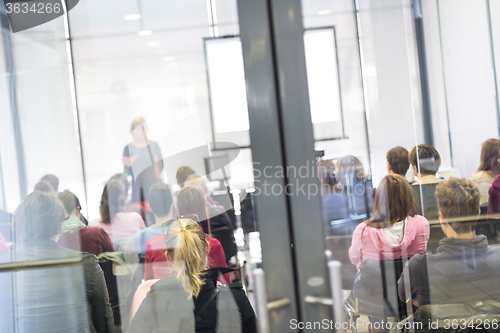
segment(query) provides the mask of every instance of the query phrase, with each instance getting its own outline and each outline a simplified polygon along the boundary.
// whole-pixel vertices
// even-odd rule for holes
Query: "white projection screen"
[[[209,88],[213,138],[217,148],[223,149],[222,145],[217,147],[217,142],[231,142],[241,146],[249,146],[249,126],[242,49],[239,36],[218,38],[204,38],[207,70]],[[336,48],[335,31],[333,27],[305,30],[304,40],[310,102],[311,114],[316,141],[344,138],[343,120]]]

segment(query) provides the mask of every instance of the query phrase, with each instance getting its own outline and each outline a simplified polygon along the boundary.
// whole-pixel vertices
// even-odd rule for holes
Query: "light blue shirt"
[[[137,231],[134,236],[134,246],[136,251],[139,255],[144,256],[145,254],[147,244],[150,239],[155,236],[163,233],[163,229],[162,226],[153,225],[145,229]]]

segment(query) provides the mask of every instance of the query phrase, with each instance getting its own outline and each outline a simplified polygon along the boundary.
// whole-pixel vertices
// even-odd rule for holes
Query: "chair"
[[[403,259],[395,259],[393,260],[367,261],[363,264],[361,272],[361,279],[356,280],[353,291],[344,304],[344,309],[348,317],[352,322],[356,322],[361,315],[402,319],[407,315],[407,308],[405,303],[399,300],[397,289],[397,282],[404,268],[404,263]],[[381,286],[376,283],[381,281]]]
[[[226,263],[229,259],[237,254],[237,248],[235,242],[234,235],[231,229],[226,226],[221,227],[213,228],[212,227],[211,232],[212,236],[220,242],[222,246],[226,259]]]
[[[102,258],[98,261],[100,266],[103,271],[105,280],[107,287],[110,301],[113,313],[115,326],[121,325],[120,306],[119,298],[118,293],[118,286],[116,277],[113,273],[113,262]]]

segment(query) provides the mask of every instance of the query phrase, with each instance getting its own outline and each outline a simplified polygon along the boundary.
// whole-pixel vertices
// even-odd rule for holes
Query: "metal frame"
[[[261,188],[262,170],[265,166],[297,167],[304,166],[315,167],[314,138],[310,110],[305,59],[301,5],[300,0],[238,0],[238,9],[246,78],[253,160],[260,163],[256,168],[256,187]],[[306,322],[319,322],[333,319],[332,307],[322,302],[306,302],[312,297],[324,299],[331,297],[327,265],[323,242],[316,241],[323,238],[320,196],[309,197],[299,191],[293,195],[256,195],[257,216],[263,252],[263,266],[266,276],[268,302],[288,298],[291,302],[289,306],[278,308],[270,317],[271,332],[292,332],[290,319]],[[307,189],[311,185],[317,186],[317,178],[311,175],[301,178],[296,175],[286,177],[265,179],[273,185],[291,185]]]
[[[253,149],[252,154],[254,165],[256,188],[265,180],[272,186],[278,186],[285,187],[285,179],[275,177],[266,179],[262,176],[264,166],[284,166],[283,145],[283,139],[278,110],[280,103],[278,98],[276,61],[274,51],[268,0],[238,0],[238,10],[246,80],[247,84],[247,98],[249,111],[250,135]],[[290,305],[274,311],[270,319],[270,332],[293,332],[289,324],[291,319],[298,319],[298,311],[295,278],[296,274],[292,257],[293,248],[291,246],[293,237],[289,223],[289,209],[287,200],[285,196],[272,196],[256,195],[256,218],[258,222],[264,260],[262,264],[264,269],[267,273],[265,276],[267,300],[271,301],[287,298],[291,300]]]
[[[3,10],[1,14],[2,28],[2,41],[5,59],[6,70],[8,73],[7,77],[9,88],[9,96],[15,144],[16,148],[17,164],[19,182],[20,196],[20,200],[27,196],[28,190],[26,166],[20,121],[17,98],[16,80],[15,67],[12,50],[12,44],[10,36],[10,23]]]

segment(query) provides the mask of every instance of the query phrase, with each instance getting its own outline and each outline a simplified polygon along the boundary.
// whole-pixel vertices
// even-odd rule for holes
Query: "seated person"
[[[397,174],[405,177],[410,165],[409,160],[409,154],[408,150],[400,146],[395,147],[389,150],[386,156],[387,160],[387,168],[389,174]]]
[[[118,180],[110,180],[105,186],[101,197],[100,218],[92,220],[88,225],[102,228],[107,232],[112,241],[116,238],[132,236],[138,231],[146,228],[143,218],[138,213],[132,212],[125,212],[126,191],[122,182]]]
[[[321,181],[323,206],[323,217],[325,230],[328,234],[339,235],[350,235],[353,231],[359,222],[367,219],[371,212],[373,193],[372,181],[366,178],[363,166],[360,160],[354,156],[349,155],[339,159],[334,167],[331,161],[321,161],[318,166],[318,172]],[[348,220],[337,226],[332,226],[332,221],[344,219]]]
[[[255,314],[241,286],[228,288],[224,286],[217,286],[218,269],[208,269],[207,255],[209,244],[206,238],[206,234],[196,221],[185,218],[181,218],[172,222],[165,236],[167,250],[165,255],[172,264],[175,273],[154,283],[137,311],[127,332],[132,333],[141,333],[158,332],[165,328],[172,332],[230,332],[257,333]]]
[[[62,234],[59,236],[58,243],[64,247],[78,251],[87,252],[96,255],[105,252],[114,252],[115,250],[109,236],[102,228],[96,227],[88,227],[80,220],[81,214],[81,208],[79,200],[77,196],[68,190],[59,193],[59,200],[63,203],[66,213],[69,217],[63,222],[62,230]]]
[[[482,145],[480,159],[480,165],[477,171],[471,175],[470,179],[478,188],[480,195],[480,206],[482,211],[486,211],[488,206],[488,194],[494,180],[500,173],[500,164],[499,160],[500,148],[500,140],[496,139],[487,139]]]
[[[439,242],[444,236],[441,229],[436,226],[438,219],[438,210],[435,196],[436,186],[443,180],[435,176],[441,164],[441,158],[438,152],[433,146],[422,144],[413,148],[409,155],[409,159],[414,175],[418,177],[418,181],[413,183],[412,187],[415,199],[419,207],[419,213],[423,216],[435,226],[431,228],[431,232],[428,245],[428,249],[434,252],[438,246]]]
[[[35,184],[33,191],[38,191],[48,193],[57,193],[49,182],[44,180],[40,180],[37,184]]]
[[[500,286],[497,281],[500,274],[500,247],[489,246],[485,235],[476,235],[475,229],[480,209],[480,194],[478,189],[472,181],[465,179],[451,178],[437,185],[436,192],[441,227],[446,236],[440,242],[436,254],[429,253],[415,256],[408,262],[398,282],[399,297],[403,301],[411,300],[415,306],[462,303],[471,301],[500,300]],[[408,287],[410,294],[405,293]]]
[[[55,193],[59,192],[58,191],[59,181],[58,177],[52,174],[47,174],[41,178],[40,181],[46,181],[50,183]]]
[[[352,244],[349,250],[349,255],[352,263],[361,273],[360,283],[355,283],[354,290],[354,295],[359,298],[374,303],[382,304],[383,301],[381,291],[383,287],[380,272],[380,260],[394,260],[411,257],[417,254],[425,253],[429,234],[429,223],[425,218],[417,214],[418,208],[413,197],[411,188],[406,179],[399,175],[388,175],[382,179],[376,191],[372,217],[366,221],[358,225],[352,237]],[[388,280],[386,286],[395,286],[396,280],[392,281]]]
[[[412,184],[415,198],[420,210],[420,214],[430,220],[438,220],[438,214],[437,203],[434,195],[436,187],[443,180],[437,177],[436,174],[441,164],[441,158],[438,152],[433,146],[422,144],[413,148],[409,155],[409,159],[414,175],[419,178],[417,181]]]
[[[201,177],[195,174],[191,174],[185,181],[185,186],[189,186],[189,185],[197,187],[205,193],[207,204],[208,216],[210,220],[210,225],[212,236],[220,242],[224,250],[225,256],[227,260],[236,255],[237,251],[237,248],[234,237],[234,230],[233,225],[228,215],[223,207],[216,204],[210,196],[205,180]]]
[[[142,259],[145,257],[146,248],[147,244],[151,238],[157,235],[161,235],[163,232],[162,224],[167,221],[173,219],[172,210],[173,198],[168,185],[161,183],[157,183],[150,188],[148,192],[147,200],[152,211],[155,217],[155,224],[145,229],[137,231],[134,237],[134,246],[136,251]]]
[[[66,214],[61,202],[52,194],[35,191],[26,197],[17,209],[14,217],[15,247],[11,253],[0,256],[0,264],[7,263],[49,260],[54,262],[65,260],[74,261],[60,266],[39,267],[35,269],[9,271],[0,273],[0,329],[2,333],[29,333],[33,332],[42,333],[91,332],[113,333],[113,317],[104,276],[95,256],[67,249],[59,245],[56,241]]]
[[[177,213],[181,216],[194,214],[198,217],[199,223],[207,236],[206,238],[209,244],[208,257],[208,267],[227,267],[226,260],[223,249],[219,241],[214,238],[210,237],[210,222],[208,217],[205,197],[204,193],[199,189],[193,186],[186,186],[177,193]],[[166,247],[164,235],[163,234],[152,237],[146,248],[145,263],[144,267],[145,271],[144,276],[145,280],[154,279],[159,279],[173,274],[171,262],[168,262],[165,256]],[[221,282],[230,283],[229,274],[224,274]]]

